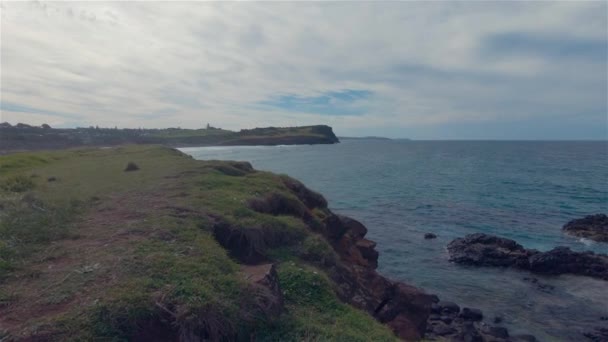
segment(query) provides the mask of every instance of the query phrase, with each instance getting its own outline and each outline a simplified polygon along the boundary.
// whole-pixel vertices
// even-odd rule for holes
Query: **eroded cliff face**
[[[365,238],[368,229],[362,224],[351,218],[335,214],[327,208],[327,201],[319,194],[308,189],[301,183],[293,179],[285,177],[282,181],[291,194],[271,193],[251,199],[248,206],[255,211],[272,215],[286,215],[299,218],[305,223],[310,233],[319,235],[331,246],[334,257],[306,254],[302,255],[305,260],[324,271],[335,284],[335,292],[342,301],[367,312],[381,322],[389,326],[399,338],[406,340],[417,340],[423,337],[432,305],[438,301],[437,297],[405,283],[393,281],[377,273],[378,253],[375,249],[376,243]],[[253,265],[274,262],[267,252],[273,248],[290,242],[288,234],[255,229],[249,230],[234,226],[219,218],[215,225],[214,234],[218,242],[244,264]]]

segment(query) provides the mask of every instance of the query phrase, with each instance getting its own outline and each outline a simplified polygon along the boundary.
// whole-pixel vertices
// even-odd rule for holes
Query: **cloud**
[[[440,138],[445,130],[424,127],[481,127],[508,123],[551,127],[551,133],[558,139],[572,120],[592,121],[597,126],[605,125],[607,83],[606,56],[607,23],[605,2],[346,2],[309,3],[127,2],[2,2],[1,77],[2,121],[25,121],[25,113],[52,120],[57,125],[91,125],[129,127],[200,127],[207,123],[230,129],[272,125],[331,124],[339,134],[407,135],[417,138]],[[462,138],[475,135],[462,131]]]
[[[328,91],[316,96],[301,96],[292,94],[276,96],[269,100],[260,102],[260,106],[266,106],[275,107],[290,112],[313,113],[325,115],[343,116],[356,115],[363,115],[367,109],[359,104],[361,100],[368,99],[373,93],[366,90],[354,90],[348,89],[337,91]]]

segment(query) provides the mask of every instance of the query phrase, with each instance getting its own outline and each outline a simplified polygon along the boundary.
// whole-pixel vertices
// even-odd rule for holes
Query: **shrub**
[[[124,170],[126,172],[134,171],[139,170],[139,169],[138,165],[133,162],[129,162]]]

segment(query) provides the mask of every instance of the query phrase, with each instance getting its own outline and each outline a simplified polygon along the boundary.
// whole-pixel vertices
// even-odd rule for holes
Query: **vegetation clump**
[[[135,171],[139,170],[139,166],[133,162],[129,162],[124,170],[126,172]]]

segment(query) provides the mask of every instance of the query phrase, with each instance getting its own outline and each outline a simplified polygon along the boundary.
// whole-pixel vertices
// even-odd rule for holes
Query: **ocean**
[[[409,141],[403,140],[345,140],[339,144],[331,145],[252,147],[209,147],[180,149],[198,159],[242,160],[251,162],[256,169],[288,174],[327,197],[331,210],[358,219],[369,229],[368,238],[377,242],[377,249],[380,253],[379,273],[420,287],[444,300],[454,301],[462,306],[481,308],[488,322],[499,315],[511,334],[524,333],[534,334],[541,341],[583,341],[582,332],[608,324],[599,317],[608,315],[608,282],[580,276],[543,276],[507,269],[466,267],[449,263],[446,246],[452,239],[476,232],[487,233],[513,239],[525,247],[545,251],[557,246],[567,246],[575,250],[608,253],[608,244],[587,241],[562,234],[561,227],[570,220],[591,214],[608,212],[608,142]],[[554,286],[554,290],[543,290],[522,278],[535,277],[542,283]],[[438,239],[426,240],[422,236],[429,231],[438,235]]]

